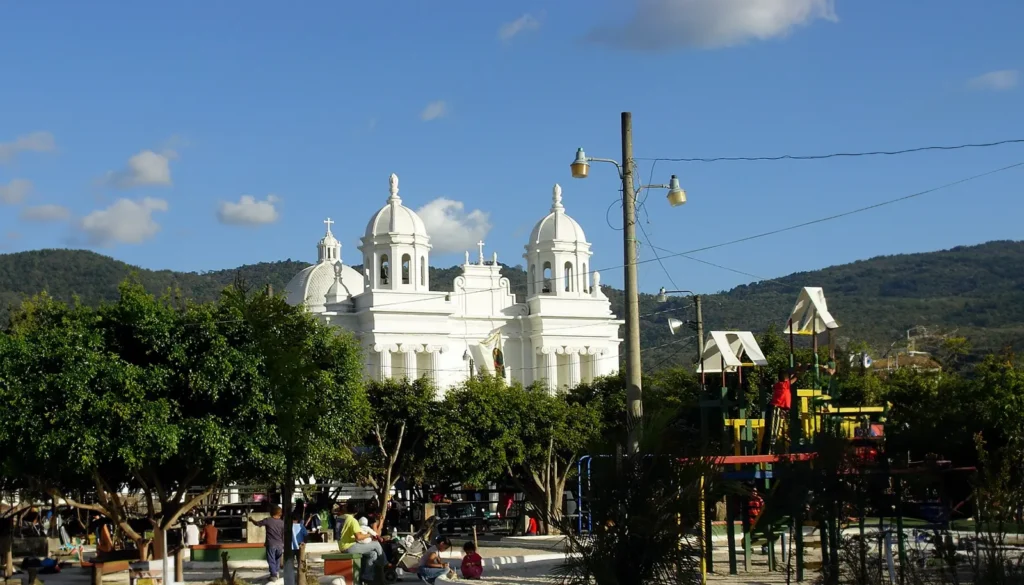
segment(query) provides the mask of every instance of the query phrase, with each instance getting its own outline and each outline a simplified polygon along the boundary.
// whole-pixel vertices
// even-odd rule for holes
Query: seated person
[[[383,550],[380,544],[372,539],[371,535],[364,531],[369,529],[361,525],[355,516],[357,510],[354,504],[350,502],[347,508],[347,513],[343,518],[338,543],[340,552],[361,555],[362,559],[362,579],[373,582],[378,566],[383,567],[385,560]]]
[[[477,552],[475,544],[471,541],[467,541],[464,546],[464,555],[461,566],[461,570],[463,578],[473,580],[481,579],[483,570],[481,557]]]

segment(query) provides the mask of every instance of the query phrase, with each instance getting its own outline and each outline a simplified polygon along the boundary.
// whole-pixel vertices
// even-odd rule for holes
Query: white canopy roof
[[[819,334],[827,330],[836,329],[839,325],[828,311],[825,296],[821,287],[804,287],[801,292],[793,309],[784,333],[790,333],[792,327],[794,334],[803,335]]]
[[[767,366],[767,361],[752,333],[748,331],[712,331],[702,354],[703,370],[701,364],[697,364],[697,372],[712,373],[721,373],[724,362],[726,372],[735,371],[737,367],[752,363],[756,366]]]

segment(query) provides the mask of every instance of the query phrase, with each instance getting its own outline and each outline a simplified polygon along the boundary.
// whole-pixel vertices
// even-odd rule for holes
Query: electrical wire
[[[916,198],[1019,167],[1024,166],[1024,161],[1022,161],[924,190],[859,208],[795,224],[785,227],[731,240],[680,252],[671,251],[661,248],[666,253],[658,258],[639,260],[635,264],[640,265],[676,257],[686,257],[697,253],[742,243],[853,215]],[[417,303],[439,301],[437,295],[445,291],[430,291],[430,293],[410,299],[374,304],[374,309],[407,305]],[[458,294],[463,296],[506,291],[507,289],[499,286],[456,293],[448,291],[448,295]],[[625,264],[617,264],[595,269],[590,269],[583,274],[591,276],[597,272],[624,268]],[[528,285],[543,286],[545,280],[541,278],[532,283],[528,281]],[[727,270],[733,269],[718,266]]]
[[[683,252],[673,252],[664,257],[686,256],[696,253],[724,247],[757,239],[841,218],[890,205],[929,194],[987,176],[1018,167],[1024,166],[1024,161],[975,175],[939,186],[859,208],[761,233],[694,249]],[[637,263],[650,262],[648,261],[641,261]]]
[[[1024,143],[1024,139],[1010,139],[993,142],[964,144],[946,146],[928,146],[889,151],[841,152],[813,155],[747,156],[732,157],[694,158],[635,158],[635,160],[680,162],[700,162],[704,163],[715,162],[758,161],[805,160],[818,160],[843,157],[888,156],[930,151],[948,151],[973,148],[985,148],[1011,144]]]

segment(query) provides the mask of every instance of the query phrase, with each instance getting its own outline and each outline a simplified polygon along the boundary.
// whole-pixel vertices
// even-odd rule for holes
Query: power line
[[[728,241],[680,252],[674,252],[661,248],[665,255],[635,262],[639,265],[675,257],[686,257],[693,254],[758,239],[841,218],[886,206],[919,197],[1018,167],[1024,166],[1024,161],[1022,161],[928,189],[874,204],[825,217],[807,221],[789,226]],[[374,309],[427,302],[438,302],[438,296],[425,296],[411,299],[381,303],[373,305]],[[462,296],[503,291],[505,287],[493,287],[461,292]],[[595,269],[590,269],[580,274],[592,275],[597,272],[624,268],[623,263]],[[541,278],[531,283],[528,279],[527,285],[544,286],[545,279]],[[448,291],[447,295],[456,295],[454,291]],[[723,266],[718,267],[732,271],[734,270]],[[446,291],[429,291],[433,293],[441,293]]]
[[[985,143],[962,144],[949,146],[927,146],[891,151],[840,152],[816,155],[788,155],[751,157],[747,156],[737,157],[689,158],[638,158],[634,160],[681,162],[701,162],[706,163],[715,162],[799,160],[816,160],[845,157],[884,156],[898,155],[928,151],[948,151],[975,148],[985,148],[1011,144],[1024,143],[1024,139],[1009,139],[1000,141]]]
[[[1024,166],[1024,161],[975,175],[932,188],[867,206],[817,219],[729,241],[681,252],[673,252],[664,258],[690,255],[699,252],[706,251],[753,240],[841,218],[886,206],[932,193],[987,176],[1018,167]],[[642,260],[638,264],[650,262],[654,260]]]

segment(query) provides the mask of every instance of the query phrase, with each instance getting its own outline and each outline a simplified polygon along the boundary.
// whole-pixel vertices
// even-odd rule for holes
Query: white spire
[[[398,184],[398,178],[396,174],[392,173],[389,179],[390,190],[390,194],[388,202],[401,203],[401,200],[398,194],[399,190]]]
[[[562,204],[562,191],[560,185],[556,183],[553,188],[552,195],[552,204],[551,211],[553,212],[561,210],[564,210],[564,206]]]

